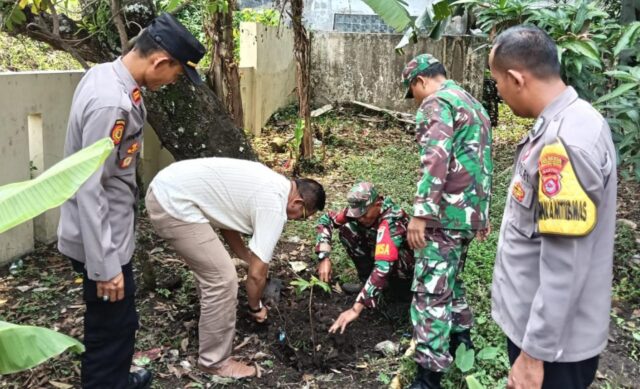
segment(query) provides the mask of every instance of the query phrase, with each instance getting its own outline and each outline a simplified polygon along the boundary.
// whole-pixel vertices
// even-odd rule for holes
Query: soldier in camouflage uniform
[[[452,355],[460,343],[473,347],[470,336],[472,314],[465,300],[463,284],[459,276],[463,268],[468,247],[478,230],[486,234],[492,174],[490,118],[477,100],[453,81],[447,79],[444,66],[430,54],[421,54],[410,61],[402,72],[402,81],[407,90],[406,98],[414,98],[420,105],[416,115],[416,139],[420,147],[420,178],[418,182],[412,217],[408,227],[407,241],[415,251],[415,271],[412,289],[414,297],[410,311],[417,345],[415,358],[419,366],[418,374],[411,388],[440,388],[440,378],[453,361]]]
[[[406,213],[388,197],[380,196],[372,183],[361,182],[354,185],[347,195],[348,206],[339,212],[330,211],[320,218],[316,228],[317,234],[315,251],[319,258],[318,271],[321,281],[329,282],[331,272],[331,263],[330,256],[333,231],[337,228],[340,240],[355,265],[360,281],[364,283],[352,308],[342,313],[331,328],[329,332],[343,331],[350,322],[356,319],[364,308],[375,308],[380,294],[389,282],[402,278],[406,279],[405,286],[411,280],[414,269],[413,252],[406,243],[406,235],[408,220]]]

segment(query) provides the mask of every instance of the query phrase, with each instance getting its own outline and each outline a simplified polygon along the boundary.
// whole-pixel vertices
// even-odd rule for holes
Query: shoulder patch
[[[140,89],[137,87],[133,89],[131,93],[131,98],[133,102],[135,105],[139,105],[142,99],[142,95]]]
[[[120,120],[116,120],[110,135],[114,145],[119,145],[122,140],[122,139],[124,132],[126,123],[125,120],[119,119]]]
[[[561,140],[557,139],[555,143],[549,144],[542,149],[539,160],[538,217],[538,230],[542,234],[569,236],[584,236],[590,233],[597,223],[597,213],[596,206],[582,186],[573,168],[570,157]]]
[[[376,242],[375,253],[375,260],[392,261],[396,261],[398,258],[398,249],[393,241],[389,229],[389,224],[385,219],[378,227]]]

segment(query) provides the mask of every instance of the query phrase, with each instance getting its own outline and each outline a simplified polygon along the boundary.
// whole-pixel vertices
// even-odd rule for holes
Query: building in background
[[[386,25],[379,16],[374,13],[372,9],[360,0],[304,0],[304,23],[309,30],[320,31],[357,32],[366,33],[394,33],[393,29]],[[272,8],[276,2],[272,0],[239,0],[239,8]],[[421,14],[425,6],[432,0],[406,0],[410,15],[416,17]]]

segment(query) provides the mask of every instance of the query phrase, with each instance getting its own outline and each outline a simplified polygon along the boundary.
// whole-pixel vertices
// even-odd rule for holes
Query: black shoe
[[[426,369],[419,365],[417,373],[415,378],[412,384],[408,389],[442,389],[440,382],[443,375],[443,372],[436,372]]]
[[[127,389],[146,389],[150,388],[151,382],[153,377],[151,372],[145,369],[141,369],[137,371],[129,374]]]
[[[450,337],[450,345],[449,350],[451,355],[455,360],[456,352],[460,344],[464,344],[467,350],[474,349],[474,345],[471,338],[470,330],[466,330],[458,333],[452,333]]]

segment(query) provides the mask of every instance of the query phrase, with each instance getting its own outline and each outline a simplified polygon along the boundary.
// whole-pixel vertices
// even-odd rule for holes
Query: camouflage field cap
[[[411,91],[410,86],[411,82],[415,79],[418,74],[433,65],[441,62],[430,54],[420,54],[412,59],[411,61],[406,64],[402,72],[402,82],[404,87],[407,88],[405,98],[413,98],[413,95]]]
[[[372,204],[378,197],[378,193],[373,184],[372,183],[363,181],[355,184],[350,190],[347,195],[348,206],[347,209],[347,217],[358,218],[365,214],[368,206]]]

